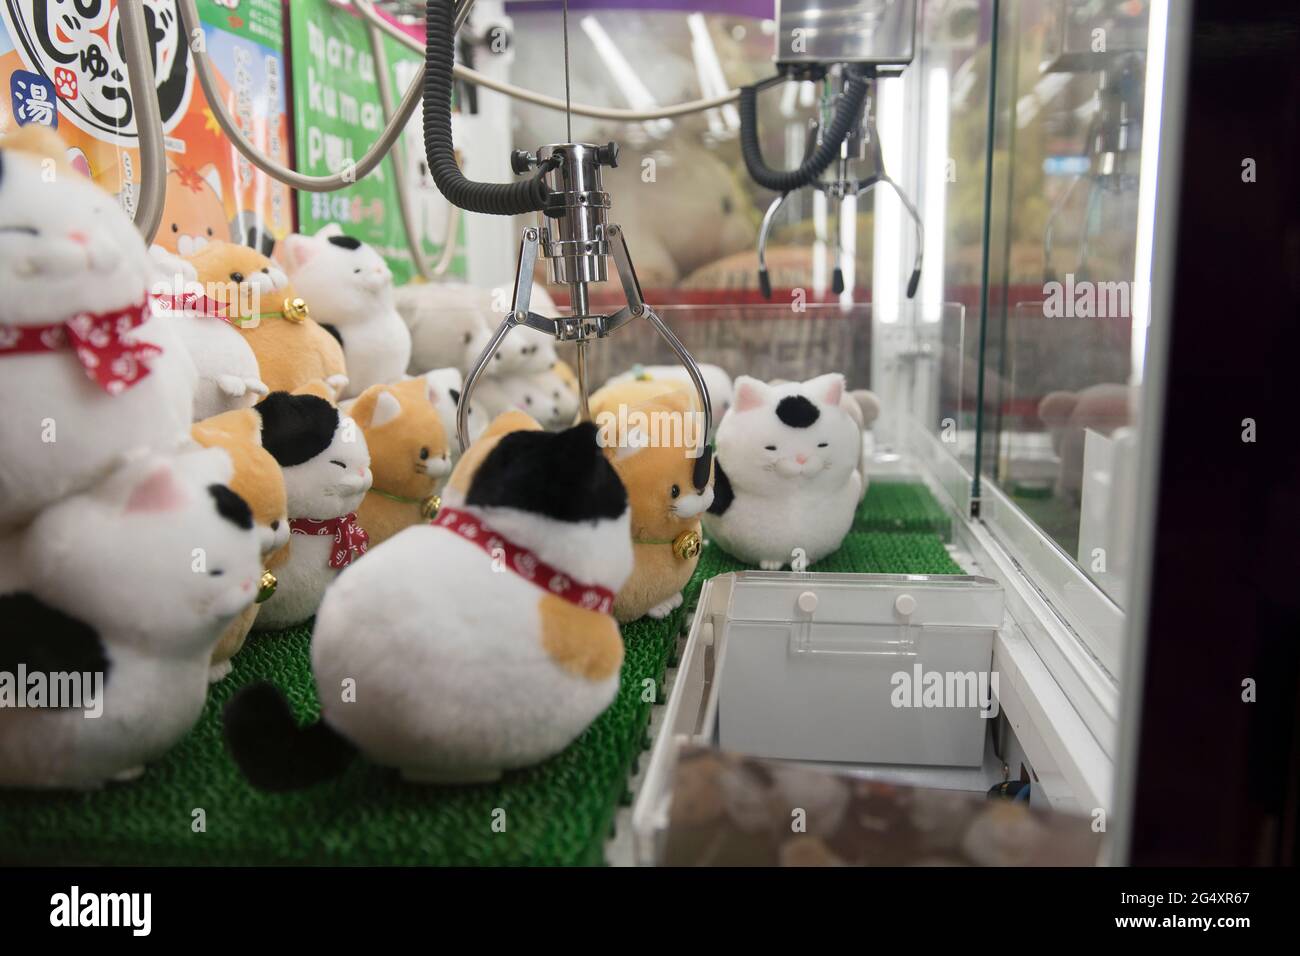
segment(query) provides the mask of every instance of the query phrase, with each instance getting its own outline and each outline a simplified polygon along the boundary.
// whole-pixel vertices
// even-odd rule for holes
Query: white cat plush
[[[369,452],[362,430],[346,415],[319,395],[273,392],[255,407],[262,419],[262,443],[282,468],[290,519],[289,557],[274,569],[278,584],[273,598],[261,606],[254,627],[258,630],[277,630],[301,624],[315,614],[324,593],[342,569],[367,550],[368,537],[357,521],[355,513],[372,483]]]
[[[321,229],[315,236],[290,235],[282,242],[283,255],[289,277],[297,293],[310,304],[313,318],[341,339],[349,381],[342,397],[356,397],[372,385],[394,383],[406,373],[412,352],[411,335],[395,304],[392,274],[385,261],[372,247],[344,234],[336,224]]]
[[[624,643],[609,610],[633,566],[627,498],[622,484],[597,445],[595,426],[588,422],[559,433],[545,433],[522,413],[509,413],[494,422],[453,471],[437,520],[399,532],[343,573],[322,601],[312,640],[312,661],[322,706],[321,723],[299,729],[281,693],[270,684],[252,685],[234,698],[225,713],[226,740],[239,766],[254,785],[271,791],[309,785],[339,771],[357,750],[376,763],[396,768],[411,782],[480,783],[553,756],[569,744],[612,702],[617,690]],[[338,689],[345,678],[356,682],[356,700],[344,703]]]
[[[851,526],[863,485],[860,469],[862,433],[853,417],[842,407],[845,379],[838,373],[819,376],[806,382],[772,386],[743,375],[735,380],[735,403],[718,427],[716,440],[714,500],[703,520],[706,535],[735,557],[766,570],[777,570],[794,562],[810,564],[837,550]]]
[[[454,368],[443,368],[427,372],[424,376],[429,383],[434,394],[434,403],[446,432],[450,437],[449,446],[453,465],[460,457],[460,443],[458,439],[458,422],[457,409],[463,384],[461,372]],[[466,443],[476,441],[490,423],[490,415],[476,396],[471,398],[467,419],[470,433]]]
[[[579,401],[562,376],[549,369],[547,371],[496,377],[483,377],[474,394],[475,400],[481,402],[490,417],[511,409],[522,411],[534,418],[547,430],[554,430],[574,424],[577,417]]]
[[[157,246],[150,250],[158,272],[153,287],[155,312],[171,326],[193,362],[197,373],[192,416],[197,421],[252,405],[270,390],[261,379],[256,357],[246,339],[224,317],[224,309],[204,297],[194,264]]]
[[[47,700],[44,707],[0,706],[0,787],[87,788],[135,777],[172,747],[196,723],[206,700],[210,655],[224,627],[254,600],[263,568],[252,514],[245,501],[228,488],[232,461],[222,449],[204,449],[167,456],[147,456],[124,465],[87,492],[74,495],[45,509],[17,540],[15,561],[26,580],[0,597],[5,633],[0,643],[0,675],[25,673],[29,692],[34,674],[43,675],[47,691],[79,685],[81,700]],[[0,701],[5,700],[5,680],[0,676]]]
[[[43,506],[91,485],[130,453],[148,449],[172,449],[187,441],[193,401],[193,366],[171,329],[152,316],[148,293],[155,269],[139,231],[111,196],[63,163],[63,142],[47,130],[27,126],[0,141],[0,373],[0,529],[24,524]]]

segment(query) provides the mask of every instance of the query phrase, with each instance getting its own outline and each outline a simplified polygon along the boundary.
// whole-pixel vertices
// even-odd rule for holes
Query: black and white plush
[[[393,276],[382,256],[372,247],[342,233],[338,225],[327,226],[313,236],[294,234],[284,240],[284,255],[290,279],[297,293],[307,301],[315,319],[338,336],[344,352],[348,381],[343,398],[355,397],[372,385],[393,383],[403,377],[411,357],[411,334],[395,306]]]
[[[548,758],[568,745],[611,703],[617,691],[624,647],[615,621],[599,604],[586,601],[600,587],[616,594],[631,572],[633,561],[627,498],[622,484],[597,444],[595,427],[590,423],[548,434],[519,412],[499,418],[463,457],[444,492],[441,518],[466,528],[456,510],[483,524],[468,537],[438,523],[410,526],[343,572],[327,593],[316,618],[311,650],[323,721],[299,729],[280,692],[269,684],[250,686],[226,709],[226,742],[252,783],[271,791],[305,786],[336,773],[357,750],[378,764],[397,768],[411,782],[478,783]],[[525,550],[522,554],[491,546],[494,538]]]
[[[733,556],[766,570],[777,570],[802,558],[810,564],[838,549],[851,526],[864,483],[860,470],[862,433],[853,416],[844,408],[844,377],[829,373],[802,383],[770,385],[744,375],[736,379],[734,404],[717,429],[715,465],[714,500],[703,520],[706,535]]]
[[[206,698],[210,657],[225,626],[255,600],[263,565],[251,510],[228,486],[233,466],[225,450],[207,449],[163,457],[149,457],[126,464],[90,491],[67,498],[43,511],[25,531],[4,542],[0,562],[0,702],[19,673],[91,675],[82,686],[94,695],[94,679],[101,682],[100,716],[91,716],[84,697],[81,707],[0,707],[0,786],[35,788],[95,788],[110,780],[132,779],[183,737],[198,719]]]
[[[274,392],[254,408],[262,417],[262,444],[282,468],[291,528],[288,560],[274,569],[278,582],[274,598],[260,607],[255,626],[256,630],[276,630],[300,624],[314,615],[323,595],[340,570],[356,556],[357,548],[347,539],[347,526],[372,484],[370,457],[364,434],[352,419],[327,401],[315,395]],[[312,523],[341,522],[335,530],[313,527]]]

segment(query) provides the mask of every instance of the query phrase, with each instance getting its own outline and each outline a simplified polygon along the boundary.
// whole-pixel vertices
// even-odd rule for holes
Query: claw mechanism
[[[713,421],[708,390],[698,365],[680,340],[644,300],[622,228],[607,220],[612,201],[603,187],[602,168],[617,166],[618,144],[559,143],[540,148],[535,155],[520,150],[512,154],[512,169],[521,175],[535,168],[542,175],[549,194],[536,224],[525,227],[519,249],[511,308],[466,377],[457,408],[458,433],[462,449],[467,445],[469,407],[473,391],[492,358],[512,330],[520,325],[551,335],[556,341],[575,343],[581,419],[590,421],[587,349],[592,340],[602,339],[636,319],[648,322],[682,363],[698,394],[703,423],[694,474],[697,489],[706,486],[711,470],[711,455],[707,440]],[[539,255],[546,259],[552,283],[566,285],[570,293],[569,315],[546,317],[531,310],[534,269]],[[627,304],[611,314],[591,311],[588,286],[608,280],[611,257]]]

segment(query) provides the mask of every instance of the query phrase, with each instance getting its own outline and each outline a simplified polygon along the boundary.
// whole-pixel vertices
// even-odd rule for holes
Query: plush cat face
[[[234,462],[234,472],[230,482],[231,488],[245,500],[251,508],[264,555],[269,554],[288,541],[289,531],[286,490],[280,466],[262,445],[260,416],[251,409],[239,409],[203,420],[192,427],[191,434],[197,442],[206,447],[218,447],[224,449]]]
[[[373,462],[374,487],[389,494],[411,497],[422,497],[431,493],[437,480],[446,476],[451,470],[450,452],[446,435],[435,403],[438,399],[437,389],[424,378],[417,378],[390,385],[374,386],[362,394],[348,411],[363,431]]]
[[[554,429],[573,424],[578,413],[578,397],[568,389],[564,380],[553,371],[508,377],[500,380],[500,388],[512,405],[533,417],[546,429]]]
[[[284,299],[293,297],[295,293],[284,271],[270,259],[249,247],[222,241],[212,241],[187,259],[196,269],[197,278],[210,298],[226,307],[226,314],[244,318],[264,312],[279,313]]]
[[[63,162],[64,146],[55,134],[35,127],[27,127],[0,140],[0,289],[0,326],[25,326],[55,323],[85,310],[96,314],[141,302],[154,270],[142,237],[115,199]]]
[[[605,450],[627,491],[632,513],[632,534],[635,539],[666,539],[696,525],[700,515],[713,503],[713,490],[711,484],[699,489],[694,486],[697,457],[690,455],[692,449],[671,444],[652,444],[642,429],[633,425],[627,434],[619,437],[620,445]],[[648,417],[658,415],[685,415],[691,407],[683,395],[671,394],[654,401],[638,405],[632,410]]]
[[[557,360],[553,337],[531,328],[521,326],[512,329],[498,348],[485,368],[485,374],[496,376],[512,376],[544,372],[552,367]],[[471,367],[488,346],[499,325],[494,315],[492,325],[482,327],[468,339],[467,344]]]
[[[280,465],[283,473],[290,517],[323,520],[343,516],[356,510],[372,483],[369,452],[364,434],[354,421],[325,400],[314,395],[274,392],[255,407],[262,419],[263,444]]]
[[[717,430],[717,456],[733,485],[751,492],[776,495],[792,493],[804,487],[835,488],[843,484],[858,464],[859,440],[856,425],[840,405],[844,390],[844,376],[830,373],[804,382],[772,386],[743,375],[736,380],[734,405]]]
[[[190,642],[212,640],[215,630],[254,601],[263,564],[250,508],[228,485],[233,471],[229,455],[222,449],[204,449],[167,457],[152,457],[126,464],[92,491],[62,501],[43,512],[32,526],[25,555],[52,604],[103,631],[120,634],[155,650],[193,651]]]
[[[337,225],[326,226],[314,236],[295,234],[284,239],[282,253],[296,290],[329,321],[338,324],[362,320],[377,312],[391,312],[395,309],[392,274],[385,261],[372,247],[344,234]]]

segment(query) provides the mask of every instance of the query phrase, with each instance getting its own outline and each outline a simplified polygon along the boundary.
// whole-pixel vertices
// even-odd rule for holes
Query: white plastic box
[[[988,717],[996,715],[996,679],[991,673],[993,639],[1003,617],[1002,589],[990,579],[962,576],[797,574],[738,572],[718,641],[716,743],[723,749],[762,757],[875,764],[974,766],[982,764]]]

